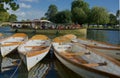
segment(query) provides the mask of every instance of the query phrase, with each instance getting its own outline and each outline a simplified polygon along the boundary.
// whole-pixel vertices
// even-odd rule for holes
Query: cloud
[[[37,2],[39,0],[21,0],[19,1],[30,2]]]
[[[31,8],[31,5],[28,5],[24,3],[20,3],[20,8]]]
[[[18,21],[30,19],[31,20],[35,19],[39,19],[44,16],[44,13],[46,12],[37,10],[33,10],[25,11],[27,12],[20,10],[16,10],[18,11],[11,11],[11,14],[13,14],[17,15],[18,19]]]

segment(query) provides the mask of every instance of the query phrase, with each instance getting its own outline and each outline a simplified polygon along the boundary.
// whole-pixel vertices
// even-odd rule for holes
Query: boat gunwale
[[[14,34],[10,36],[2,39],[1,38],[0,42],[4,41],[12,37],[13,37]],[[28,37],[25,33],[21,33],[21,34],[25,34],[25,36],[21,36],[20,38],[23,38]],[[15,34],[17,34],[16,32]],[[17,36],[16,35],[16,37],[17,37]]]
[[[90,71],[97,74],[101,74],[105,76],[112,77],[120,78],[120,76],[107,72],[95,69],[91,68],[81,64],[79,64],[63,56],[63,55],[56,51],[57,50],[53,47],[54,48],[54,52],[65,60],[74,65],[81,68],[86,70],[89,71]]]
[[[110,44],[106,42],[99,41],[86,39],[85,37],[85,39],[81,38],[76,38],[79,40],[83,40],[92,42],[96,42],[96,43],[105,45],[113,47],[117,47],[115,49],[119,48],[118,49],[120,50],[120,45],[116,45]],[[97,46],[95,45],[87,45],[90,46]],[[108,49],[110,49],[109,47]],[[84,43],[84,45],[85,45],[85,44]],[[99,47],[99,46],[98,45],[98,47]],[[100,47],[101,47],[101,46],[100,45]],[[103,48],[104,48],[104,47],[103,46]]]
[[[120,48],[116,46],[117,47],[110,48],[112,47],[108,48],[110,47],[104,47],[92,45],[88,45],[84,44],[86,46],[93,48],[103,49],[116,50],[120,50]]]

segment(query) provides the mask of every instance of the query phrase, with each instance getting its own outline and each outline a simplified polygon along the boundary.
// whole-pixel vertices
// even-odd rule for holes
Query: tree
[[[56,18],[55,22],[58,23],[71,23],[72,21],[71,20],[71,16],[72,16],[70,11],[69,10],[65,10],[65,11],[58,12],[55,17]]]
[[[116,18],[117,16],[119,19],[120,15],[120,10],[117,10],[116,14]]]
[[[53,22],[55,22],[55,16],[57,13],[57,6],[55,5],[50,5],[47,12],[46,11],[45,15],[47,18],[49,20]]]
[[[19,6],[15,1],[17,0],[0,0],[0,11],[4,11],[4,12],[10,9],[11,8],[12,10],[16,10],[20,7]],[[9,5],[9,6],[5,8],[5,5]]]
[[[117,24],[119,24],[120,26],[120,10],[117,10],[116,14],[117,20]]]
[[[85,12],[84,13],[83,9],[77,7],[72,10],[75,12],[72,13],[74,16],[73,20],[75,23],[82,24],[86,22],[87,16]]]
[[[47,18],[45,17],[41,17],[40,20],[47,20]]]
[[[73,22],[75,22],[76,24],[76,22],[80,24],[87,23],[87,20],[88,16],[87,16],[89,12],[89,4],[85,2],[83,1],[85,0],[74,0],[72,3],[71,10],[72,14],[72,18]]]
[[[115,15],[111,14],[109,16],[110,21],[109,22],[110,25],[115,25],[117,23],[117,19]]]
[[[107,10],[101,7],[94,7],[91,9],[90,18],[92,23],[95,24],[99,25],[100,24],[107,24],[109,21],[109,15],[107,11],[105,11]]]
[[[11,14],[9,17],[9,20],[7,21],[12,22],[17,21],[17,16],[15,14]]]
[[[9,13],[7,12],[0,12],[0,22],[4,22],[8,21],[9,17]]]

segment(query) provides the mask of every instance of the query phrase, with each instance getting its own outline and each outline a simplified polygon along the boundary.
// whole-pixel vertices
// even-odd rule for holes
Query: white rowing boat
[[[20,55],[21,58],[26,65],[28,70],[28,71],[40,61],[47,55],[49,51],[51,46],[51,42],[49,38],[47,36],[43,35],[36,35],[34,36],[26,42],[18,47],[18,51]]]
[[[72,40],[72,42],[74,42],[82,44],[86,46],[94,49],[102,53],[109,55],[109,56],[118,60],[120,60],[120,46],[118,45],[114,45],[103,42],[100,42],[92,40],[85,39],[81,38],[77,38],[76,36],[72,34],[68,34],[68,35],[63,36],[66,37]]]
[[[61,38],[57,37],[59,38],[55,38],[53,44],[54,51],[55,55],[60,61],[61,62],[67,67],[76,73],[85,78],[120,78],[120,62],[119,62],[116,60],[110,57],[100,53],[93,49],[91,49],[83,45],[81,45],[77,43],[71,43],[69,39],[62,37],[64,38],[60,37]]]
[[[2,57],[6,56],[8,54],[17,49],[17,48],[20,44],[28,39],[28,36],[26,34],[22,33],[17,33],[11,36],[1,40],[0,43],[0,49]]]

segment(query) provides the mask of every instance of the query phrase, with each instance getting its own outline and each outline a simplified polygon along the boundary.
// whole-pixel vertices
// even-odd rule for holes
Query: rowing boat
[[[116,60],[99,52],[97,52],[97,51],[86,46],[82,45],[78,43],[73,43],[68,39],[63,37],[63,40],[62,37],[58,38],[56,38],[52,41],[55,41],[52,43],[54,50],[55,55],[60,61],[62,63],[67,67],[79,75],[85,78],[120,78],[120,62],[119,62]]]
[[[12,52],[17,49],[17,48],[20,44],[28,39],[28,36],[26,34],[22,33],[17,33],[11,36],[1,40],[0,43],[0,48],[2,57],[4,57],[8,54]]]
[[[120,60],[120,46],[116,45],[109,44],[104,42],[100,42],[92,40],[85,39],[81,38],[77,38],[76,36],[72,34],[68,34],[68,35],[63,36],[66,37],[72,40],[72,42],[76,42],[82,44],[86,46],[94,49],[100,52],[110,56],[110,57],[114,58],[118,60]]]
[[[43,35],[36,35],[34,36],[30,39],[18,47],[18,51],[19,53],[21,58],[27,67],[28,71],[40,61],[47,55],[49,51],[51,46],[51,42],[49,38],[47,36]]]
[[[19,59],[15,59],[7,57],[2,58],[1,56],[0,58],[1,60],[0,65],[0,69],[1,67],[0,72],[0,78],[17,78],[19,73],[18,71],[21,64],[21,60]]]

